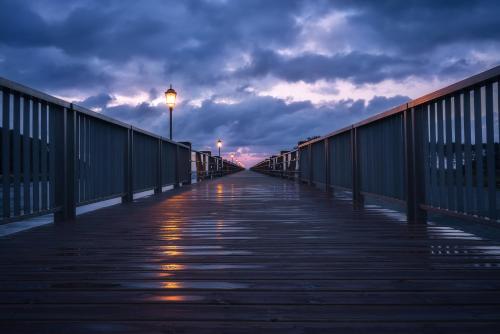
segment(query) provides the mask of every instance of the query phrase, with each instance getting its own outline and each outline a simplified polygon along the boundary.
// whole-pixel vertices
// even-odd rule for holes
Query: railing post
[[[352,192],[353,202],[355,206],[362,206],[364,201],[361,192],[360,166],[359,161],[359,155],[358,130],[355,126],[351,130],[351,147],[352,169]]]
[[[124,182],[124,186],[125,194],[122,198],[122,202],[133,202],[133,128],[131,127],[127,129],[126,141],[125,156],[125,162],[124,160],[125,167],[125,171],[124,175],[125,177]]]
[[[180,184],[179,164],[179,147],[176,143],[175,160],[175,181],[174,188],[179,188]]]
[[[162,139],[158,137],[158,141],[157,160],[157,165],[156,186],[154,192],[157,194],[162,192],[161,170],[162,152]]]
[[[2,197],[3,203],[2,208],[3,212],[2,213],[4,218],[9,218],[11,214],[10,211],[10,142],[10,132],[9,128],[10,120],[9,121],[10,113],[10,90],[4,87],[3,91],[2,122],[2,164]]]
[[[331,178],[330,171],[330,164],[329,139],[325,137],[324,142],[325,164],[325,189],[328,193],[331,190],[330,186],[330,176]]]
[[[311,185],[313,184],[313,168],[312,149],[312,144],[308,144],[308,163],[309,167],[308,184]]]
[[[417,144],[422,142],[422,127],[421,114],[415,108],[407,109],[404,111],[403,118],[404,125],[405,155],[405,177],[406,199],[406,205],[407,221],[411,223],[418,222],[426,222],[426,214],[425,210],[421,209],[420,204],[425,202],[425,193],[424,160],[422,145]]]
[[[288,179],[287,169],[287,165],[288,157],[287,159],[288,154],[286,153],[282,155],[282,178]]]
[[[62,112],[62,129],[60,129],[62,136],[62,160],[60,166],[62,166],[62,178],[60,182],[58,182],[55,190],[59,195],[61,200],[62,208],[54,214],[54,222],[59,223],[72,220],[76,217],[76,201],[75,194],[76,174],[75,170],[76,166],[76,112],[73,108],[73,104],[70,104],[70,109],[64,108]]]
[[[295,153],[295,170],[293,174],[294,180],[294,181],[299,182],[300,182],[300,150],[299,147]]]
[[[189,177],[187,183],[188,184],[192,184],[193,174],[193,172],[196,172],[197,174],[197,164],[196,153],[195,156],[194,164],[195,166],[195,171],[193,171],[193,165],[192,155],[193,153],[191,147],[189,150],[189,157],[188,161],[189,165],[188,164],[189,173]],[[197,176],[195,176],[196,178],[197,180]]]

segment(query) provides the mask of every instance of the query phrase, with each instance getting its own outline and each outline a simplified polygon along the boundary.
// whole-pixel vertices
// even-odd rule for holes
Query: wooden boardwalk
[[[100,210],[80,216],[76,223],[62,226],[47,226],[0,239],[0,333],[253,333],[483,333],[500,333],[500,247],[492,242],[452,229],[435,225],[409,226],[398,214],[377,208],[353,209],[349,201],[330,197],[325,193],[307,186],[250,172],[243,173],[187,187],[178,191]]]

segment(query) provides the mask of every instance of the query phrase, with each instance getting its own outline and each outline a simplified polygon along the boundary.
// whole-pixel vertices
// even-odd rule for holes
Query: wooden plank
[[[144,304],[139,307],[132,305],[113,304],[103,305],[80,305],[14,305],[0,306],[0,320],[5,321],[24,321],[43,320],[47,321],[82,320],[105,320],[110,317],[115,320],[127,321],[139,319],[143,321],[278,321],[288,322],[293,321],[323,322],[350,321],[360,322],[419,321],[439,322],[470,321],[496,322],[500,324],[498,317],[500,306],[496,305],[467,306],[463,305],[458,306],[440,305],[428,306],[424,308],[419,305],[400,305],[396,306],[382,305],[334,305],[330,306],[318,305],[274,305],[271,311],[266,307],[247,305],[182,305],[171,306],[167,305]]]
[[[4,332],[15,333],[31,333],[35,327],[39,333],[63,333],[86,334],[90,332],[102,331],[108,329],[112,330],[116,329],[121,333],[166,333],[170,332],[206,334],[218,333],[245,334],[263,333],[284,334],[317,333],[344,333],[348,334],[355,333],[396,333],[419,334],[438,333],[443,334],[496,333],[498,329],[498,324],[494,322],[461,321],[457,322],[420,322],[416,321],[398,322],[361,322],[355,321],[345,322],[339,321],[326,323],[302,322],[296,321],[286,322],[276,321],[200,321],[195,322],[177,321],[109,321],[105,322],[99,321],[75,321],[53,322],[28,321],[21,323],[6,323],[0,327]]]
[[[494,331],[500,324],[500,257],[496,243],[455,228],[437,224],[408,225],[396,212],[375,206],[353,207],[350,202],[310,187],[249,172],[244,172],[185,187],[151,197],[81,215],[75,224],[47,226],[4,238],[0,244],[0,329],[4,332],[92,332],[92,326],[116,327],[121,332],[144,332],[161,324],[185,333],[212,332],[238,333],[249,328],[255,332],[285,333],[351,331],[389,332],[422,333],[429,332]]]

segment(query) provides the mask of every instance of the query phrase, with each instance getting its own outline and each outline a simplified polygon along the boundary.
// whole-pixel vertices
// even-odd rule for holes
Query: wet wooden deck
[[[264,333],[470,333],[500,333],[500,247],[492,242],[449,228],[432,225],[417,227],[408,226],[401,217],[393,212],[372,207],[355,211],[348,201],[329,197],[326,193],[306,186],[249,172],[244,172],[232,176],[187,187],[178,192],[104,209],[80,216],[75,224],[64,226],[47,226],[0,239],[0,333]]]

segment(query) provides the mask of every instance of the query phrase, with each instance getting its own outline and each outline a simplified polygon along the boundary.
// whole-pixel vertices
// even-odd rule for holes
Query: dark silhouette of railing
[[[76,207],[120,196],[125,202],[132,201],[135,193],[152,190],[158,193],[167,186],[177,186],[190,183],[192,178],[199,180],[220,176],[238,171],[242,168],[219,157],[191,150],[190,144],[175,142],[110,118],[82,107],[4,79],[0,78],[2,116],[1,121],[1,147],[0,158],[2,191],[1,208],[2,223],[41,214],[54,213],[56,222],[75,218]]]
[[[299,144],[297,150],[271,157],[255,165],[252,169],[269,174],[289,177],[330,190],[339,189],[351,192],[354,203],[362,205],[364,194],[405,204],[408,221],[424,221],[428,210],[468,218],[484,220],[496,220],[500,219],[499,208],[500,161],[499,154],[499,82],[500,66],[464,80],[322,137]]]

